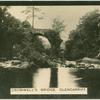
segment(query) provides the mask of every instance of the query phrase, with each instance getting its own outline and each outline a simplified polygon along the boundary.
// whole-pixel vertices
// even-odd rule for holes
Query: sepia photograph
[[[100,5],[67,5],[47,5],[49,4],[42,5],[36,4],[32,2],[33,4],[28,5],[21,2],[22,5],[18,5],[12,4],[8,5],[0,4],[0,99],[28,99],[26,98],[33,99],[42,99],[47,98],[52,99],[50,98],[58,99],[62,98],[63,99],[100,99]]]

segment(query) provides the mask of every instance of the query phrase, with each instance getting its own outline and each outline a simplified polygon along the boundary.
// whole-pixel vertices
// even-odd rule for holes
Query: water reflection
[[[51,68],[51,70],[50,77],[51,75],[50,80],[50,88],[54,88],[52,87],[57,88],[58,86],[58,68]]]
[[[41,68],[37,69],[36,73],[34,74],[33,75],[33,87],[37,88],[38,86],[38,88],[41,87],[49,88],[56,87],[54,88],[59,87],[57,88],[62,87],[66,88],[65,87],[67,88],[72,87],[70,88],[75,87],[79,87],[78,83],[75,81],[80,79],[78,78],[73,74],[72,73],[74,70],[75,72],[75,69],[65,68],[61,67],[59,68]]]
[[[50,78],[50,70],[51,72],[50,68],[41,68],[37,69],[38,70],[34,73],[33,74],[33,78],[32,82],[33,86],[31,87],[38,88],[43,88],[41,87],[49,88]]]
[[[34,87],[38,88],[43,87],[47,88],[52,87],[65,87],[67,88],[72,87],[87,87],[88,89],[88,95],[83,96],[85,95],[79,96],[81,95],[75,95],[74,97],[70,95],[70,97],[67,95],[52,96],[49,98],[54,98],[52,97],[59,98],[78,98],[100,98],[100,70],[98,69],[86,69],[68,68],[61,67],[57,68],[41,68],[33,69],[35,68],[25,69],[7,69],[1,68],[0,71],[0,98],[12,98],[14,97],[19,98],[23,97],[22,98],[26,96],[11,96],[10,93],[10,88],[30,88]],[[36,96],[37,98],[40,96]],[[27,97],[29,97],[30,98],[28,95]],[[41,96],[40,97],[41,99]]]
[[[43,70],[41,69],[37,69],[39,70],[38,73],[41,73],[41,70],[43,74],[44,72],[44,76],[41,76],[41,74],[39,74],[36,76],[34,76],[36,81],[36,79],[39,79],[40,80],[39,77],[39,75],[45,79],[49,79],[48,80],[42,81],[42,80],[38,82],[37,81],[38,86],[40,83],[45,84],[43,83],[47,84],[43,87],[59,87],[57,88],[63,87],[61,88],[65,87],[63,88],[67,87],[65,88],[80,87],[87,87],[88,89],[88,94],[86,95],[80,95],[82,96],[78,95],[75,97],[80,98],[100,98],[100,76],[99,78],[100,74],[100,70],[98,69],[84,69],[70,68],[66,68],[61,67],[57,68],[54,68],[50,69],[49,67],[49,69],[45,68]],[[50,86],[49,84],[50,81]]]
[[[66,88],[64,87],[69,88],[79,87],[77,82],[75,81],[79,79],[74,75],[70,73],[73,71],[75,71],[75,69],[66,68],[60,67],[62,68],[58,68],[58,75],[59,79],[58,84],[59,87],[63,87]]]
[[[31,69],[19,69],[15,68],[17,69],[13,68],[15,69],[11,68],[13,69],[4,68],[0,68],[0,98],[7,98],[11,97],[10,92],[10,88],[23,88],[32,87],[32,76]]]
[[[81,78],[81,79],[76,81],[79,85],[79,86],[83,87],[87,87],[88,89],[88,98],[100,98],[100,76],[99,78],[100,74],[100,69],[78,69],[77,71],[72,73],[73,74],[77,76],[77,78]]]

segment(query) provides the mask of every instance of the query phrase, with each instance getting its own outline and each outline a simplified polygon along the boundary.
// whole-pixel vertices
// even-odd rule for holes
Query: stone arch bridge
[[[59,35],[56,34],[59,34],[54,31],[50,29],[35,29],[32,31],[34,37],[35,36],[42,36],[46,38],[49,42],[51,46],[52,50],[50,51],[53,52],[52,55],[59,55],[60,50],[59,52],[60,48],[61,49],[60,47],[63,40],[60,38]],[[54,35],[53,36],[54,33],[53,32],[57,33]],[[52,35],[49,34],[53,33],[52,34]],[[57,36],[59,37],[55,37]]]
[[[56,32],[50,29],[35,29],[32,31],[34,37],[35,36],[42,36],[48,39],[50,43],[50,40],[47,35],[48,33],[49,32],[54,33],[52,32]],[[59,38],[60,44],[62,41],[63,40]]]

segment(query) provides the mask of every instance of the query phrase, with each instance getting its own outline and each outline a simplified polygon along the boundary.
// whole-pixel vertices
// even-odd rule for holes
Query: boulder
[[[100,64],[100,60],[98,59],[85,57],[82,59],[81,58],[81,62],[94,64]]]

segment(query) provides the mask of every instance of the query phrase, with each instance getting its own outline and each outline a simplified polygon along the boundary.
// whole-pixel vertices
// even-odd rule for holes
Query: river
[[[1,68],[0,71],[0,98],[10,98],[14,97],[10,95],[10,88],[43,88],[72,88],[87,87],[88,89],[88,95],[86,96],[87,95],[77,96],[76,94],[76,98],[83,98],[81,97],[88,98],[100,98],[100,69],[87,69],[69,68],[67,66],[67,68],[60,66],[59,66],[56,68],[35,68],[34,66],[31,68],[24,69],[12,68],[11,69],[5,68]],[[60,95],[60,97],[58,96],[48,96],[51,98],[55,97],[55,98],[59,97],[59,98],[63,97],[68,98],[70,97],[67,95],[66,96]],[[16,94],[15,98],[20,98],[20,97],[24,98],[24,96],[17,96]],[[38,95],[35,97],[37,98],[42,97]],[[28,96],[26,97],[30,98],[32,97]],[[44,98],[47,98],[45,95]],[[33,96],[34,98],[34,95]]]
[[[54,87],[56,87],[60,88],[58,87],[65,87],[63,88],[67,87],[65,88],[74,87],[79,87],[78,83],[75,81],[81,79],[79,78],[78,78],[70,72],[75,71],[75,69],[66,68],[62,67],[57,67],[59,68],[51,68],[53,69],[49,68],[41,68],[37,69],[36,73],[34,74],[33,75],[33,87],[38,88],[38,87],[42,87],[49,88],[50,86],[50,81],[51,83],[51,84],[55,85],[56,83],[58,85]],[[52,76],[52,72],[54,69],[54,73]],[[55,84],[52,84],[55,82],[52,81],[58,81],[56,82],[55,83]],[[50,78],[52,77],[55,79]],[[56,69],[58,70],[55,70]]]

